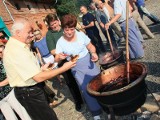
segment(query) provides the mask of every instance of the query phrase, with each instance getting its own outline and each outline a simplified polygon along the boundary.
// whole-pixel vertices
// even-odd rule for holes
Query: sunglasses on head
[[[5,39],[5,36],[3,34],[1,37],[0,35],[0,39]]]

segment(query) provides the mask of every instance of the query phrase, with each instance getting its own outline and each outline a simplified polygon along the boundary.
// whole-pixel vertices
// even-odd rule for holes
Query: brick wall
[[[42,25],[42,32],[43,36],[46,34],[47,30],[47,28],[43,21],[43,20],[48,13],[54,13],[56,12],[55,9],[51,9],[49,2],[48,3],[42,2],[44,3],[36,3],[29,0],[24,1],[20,0],[6,0],[5,3],[13,18],[14,19],[16,19],[18,17],[23,17],[27,18],[32,21],[32,22],[34,29],[38,29],[38,27],[36,23],[37,20],[38,22],[38,23]],[[10,30],[11,27],[13,23],[13,19],[12,21],[11,17],[7,11],[5,6],[4,5],[2,0],[0,0],[0,15],[3,19],[5,23],[9,30]],[[20,8],[20,10],[17,10],[15,3],[16,5],[17,3]],[[27,6],[27,5],[32,9],[29,10]]]

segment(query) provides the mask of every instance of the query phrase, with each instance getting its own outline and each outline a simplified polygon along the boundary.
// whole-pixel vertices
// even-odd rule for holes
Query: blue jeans
[[[143,15],[147,16],[152,22],[156,23],[160,23],[160,20],[154,15],[149,12],[145,7],[146,6],[140,6],[139,8],[138,6],[138,11],[142,19],[143,19]]]
[[[103,44],[103,42],[99,34],[98,28],[97,30],[93,30],[89,32],[91,33],[87,33],[88,37],[91,39],[91,43],[96,47],[96,51],[98,54],[102,52],[102,53],[105,52],[105,48]]]
[[[137,58],[142,57],[144,56],[144,52],[140,39],[141,41],[140,36],[139,32],[138,34],[138,29],[137,29],[135,21],[131,18],[130,18],[128,22],[129,27],[128,30],[128,34],[129,46],[129,50],[130,58],[133,59]],[[120,25],[124,34],[125,37],[126,35],[126,21],[120,24]]]
[[[100,69],[97,67],[95,63],[91,61],[91,58],[89,52],[86,56],[78,60],[75,67],[73,68],[72,69],[72,73],[73,75],[76,79],[82,94],[87,105],[89,110],[93,116],[100,115],[102,111],[101,112],[101,107],[97,101],[96,98],[95,98],[88,93],[87,90],[87,84],[96,76],[100,73]]]

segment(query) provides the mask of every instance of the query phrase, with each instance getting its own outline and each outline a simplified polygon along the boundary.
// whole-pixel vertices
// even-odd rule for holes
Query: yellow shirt
[[[29,48],[26,44],[19,41],[11,37],[10,38],[7,44],[6,45],[4,52],[3,63],[4,61],[4,66],[6,71],[10,86],[13,87],[31,86],[36,84],[38,83],[31,78],[42,71],[41,70],[38,61]]]

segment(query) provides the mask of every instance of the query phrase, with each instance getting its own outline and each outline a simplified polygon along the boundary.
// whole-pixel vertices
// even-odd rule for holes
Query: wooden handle
[[[114,59],[114,52],[112,43],[108,30],[106,30],[109,42],[111,51],[113,56]]]
[[[43,65],[44,65],[44,63],[42,59],[41,55],[38,48],[36,46],[36,50],[39,55],[38,54],[39,61],[40,59],[40,64]]]
[[[129,47],[128,42],[129,44],[128,37],[128,27],[129,13],[129,1],[127,0],[126,5],[126,62],[127,66],[126,64],[127,70],[127,80],[129,84],[130,80],[129,71],[130,66],[129,59]]]

